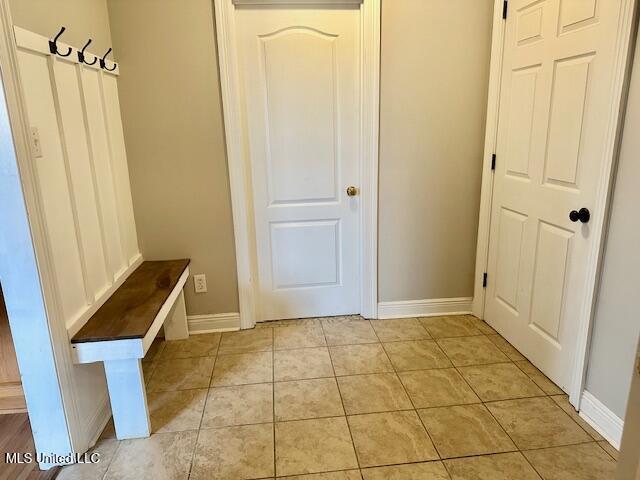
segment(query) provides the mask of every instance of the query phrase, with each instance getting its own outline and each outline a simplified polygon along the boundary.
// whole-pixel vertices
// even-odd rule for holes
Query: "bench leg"
[[[126,359],[124,360],[116,360],[104,361],[104,365],[107,381],[116,435],[119,440],[150,437],[151,429],[141,359]]]
[[[189,336],[185,303],[183,290],[181,291],[174,305],[172,310],[165,321],[164,327],[165,340],[178,340],[187,339]]]

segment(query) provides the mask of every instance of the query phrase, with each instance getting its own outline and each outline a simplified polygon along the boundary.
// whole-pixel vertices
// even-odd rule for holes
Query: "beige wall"
[[[619,417],[624,418],[633,369],[638,337],[640,333],[640,322],[636,300],[640,284],[640,255],[638,249],[640,242],[640,222],[638,212],[640,201],[640,190],[637,183],[640,178],[640,84],[640,48],[637,48],[634,63],[617,174],[616,178],[600,288],[593,330],[587,376],[586,389]]]
[[[473,296],[476,240],[477,235],[486,104],[487,98],[493,0],[384,0],[382,19],[382,70],[381,83],[379,296],[381,301],[414,300]]]
[[[51,38],[57,34],[61,26],[65,26],[67,29],[61,40],[74,46],[82,47],[90,37],[94,40],[89,50],[94,54],[104,54],[111,45],[111,37],[109,27],[109,20],[106,0],[9,0],[12,15],[15,25]]]
[[[383,0],[380,197],[380,299],[386,301],[472,296],[489,59],[492,0]],[[187,302],[190,315],[238,311],[232,223],[215,46],[212,0],[190,0],[186,3],[173,0],[108,0],[115,54],[121,65],[120,91],[137,224],[142,252],[148,258],[190,256],[193,260],[192,272],[208,274],[209,294],[195,295],[189,282]]]
[[[148,259],[191,257],[191,274],[202,273],[207,275],[208,293],[195,295],[191,278],[186,287],[188,314],[201,314],[238,312],[234,242],[219,86],[212,0],[108,0],[115,54],[121,69],[119,87],[137,228],[142,254]]]

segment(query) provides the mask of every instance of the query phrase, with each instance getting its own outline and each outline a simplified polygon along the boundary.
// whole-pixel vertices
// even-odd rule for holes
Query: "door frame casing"
[[[238,62],[239,49],[237,40],[233,0],[214,0],[221,91],[222,96],[235,242],[240,318],[240,329],[253,328],[259,315],[258,300],[258,270],[255,222],[247,128],[248,124],[243,103],[241,79]],[[367,318],[377,318],[378,260],[378,157],[380,78],[380,36],[381,0],[364,0],[360,8],[361,21],[360,50],[361,58],[360,89],[361,93],[360,164],[361,195],[359,252],[360,256],[360,294],[361,314]],[[343,5],[353,7],[353,1],[345,0]],[[336,0],[325,2],[335,9]],[[322,5],[324,0],[314,0],[313,5]],[[271,0],[270,4],[277,4],[280,0]],[[283,5],[291,4],[282,0]]]
[[[573,360],[570,389],[570,402],[579,410],[582,394],[584,390],[592,326],[599,284],[613,182],[613,176],[618,153],[627,86],[631,69],[634,25],[638,0],[621,0],[620,15],[617,32],[614,71],[611,94],[613,99],[609,116],[604,161],[598,184],[591,222],[595,237],[586,262],[587,282],[584,298],[581,303],[575,355]],[[506,22],[503,18],[503,0],[495,0],[486,130],[476,260],[473,314],[484,320],[486,296],[486,290],[483,284],[483,277],[488,268],[491,216],[495,175],[492,169],[492,155],[496,152],[499,116]]]

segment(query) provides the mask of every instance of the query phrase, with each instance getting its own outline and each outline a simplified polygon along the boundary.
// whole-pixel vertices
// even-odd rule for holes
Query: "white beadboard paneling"
[[[117,87],[117,78],[111,75],[101,75],[106,122],[108,129],[113,171],[115,183],[121,230],[121,239],[126,261],[130,264],[134,261],[139,251],[133,207],[122,123],[120,111],[120,105]]]
[[[89,149],[77,65],[62,61],[56,61],[52,63],[55,76],[55,87],[64,143],[66,147],[69,176],[76,214],[81,257],[86,277],[86,285],[89,292],[88,302],[93,302],[108,288],[111,282],[107,267],[94,185]]]
[[[101,93],[99,72],[92,69],[82,68],[81,74],[85,103],[86,118],[87,118],[98,192],[99,192],[99,205],[102,215],[103,228],[106,241],[110,272],[113,277],[117,278],[126,267],[121,241],[118,211],[111,158],[102,97]]]
[[[74,219],[65,166],[65,159],[51,85],[48,58],[20,51],[18,55],[22,81],[30,124],[38,129],[42,151],[42,157],[33,160],[37,174],[39,191],[45,217],[47,242],[53,258],[58,297],[65,319],[75,318],[86,308],[87,300]]]
[[[75,49],[69,57],[52,56],[48,51],[48,38],[14,26],[21,75],[30,124],[38,129],[43,156],[33,159],[38,178],[37,190],[43,206],[47,237],[46,241],[55,271],[57,299],[69,336],[75,334],[142,261],[137,241],[117,87],[117,70],[108,73],[95,66],[79,65]]]

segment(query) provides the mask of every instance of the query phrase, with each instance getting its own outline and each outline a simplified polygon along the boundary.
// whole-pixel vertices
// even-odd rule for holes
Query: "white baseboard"
[[[189,333],[192,334],[199,334],[220,332],[229,331],[235,331],[240,329],[240,313],[226,313],[224,314],[219,314],[197,315],[187,317]]]
[[[455,315],[470,314],[472,309],[473,297],[462,297],[460,298],[432,299],[426,300],[383,302],[378,303],[378,319],[421,317],[444,315]]]
[[[580,416],[609,442],[614,447],[619,450],[622,437],[622,433],[624,425],[624,421],[615,414],[589,392],[584,391],[581,398],[580,407]]]

